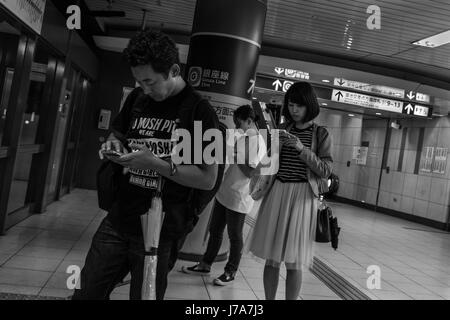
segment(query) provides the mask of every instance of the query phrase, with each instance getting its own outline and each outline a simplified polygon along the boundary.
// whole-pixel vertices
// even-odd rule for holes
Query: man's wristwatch
[[[170,176],[174,176],[175,175],[177,171],[177,167],[174,162],[173,162],[171,158],[169,158],[170,170]]]

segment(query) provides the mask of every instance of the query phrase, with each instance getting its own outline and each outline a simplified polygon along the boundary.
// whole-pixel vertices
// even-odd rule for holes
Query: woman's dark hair
[[[297,82],[292,84],[285,94],[283,107],[282,114],[288,122],[294,122],[289,111],[288,104],[289,102],[298,104],[304,106],[306,106],[307,110],[305,117],[303,120],[305,123],[314,119],[319,115],[320,111],[320,107],[314,90],[310,84],[306,82]]]
[[[168,75],[171,67],[175,64],[180,64],[179,56],[179,52],[174,41],[168,36],[162,32],[151,30],[145,30],[137,33],[129,42],[128,46],[123,52],[130,65],[134,67],[142,65],[151,65],[155,72],[162,73]]]
[[[256,115],[254,110],[253,109],[250,105],[243,105],[234,111],[233,115],[234,119],[237,119],[245,121],[249,119],[250,119],[254,122],[257,122],[259,119],[258,115]]]

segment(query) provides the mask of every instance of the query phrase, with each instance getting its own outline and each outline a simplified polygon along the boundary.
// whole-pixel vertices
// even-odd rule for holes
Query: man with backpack
[[[94,237],[81,274],[81,288],[75,291],[73,299],[107,299],[117,283],[131,272],[130,299],[140,299],[143,276],[144,256],[144,246],[140,216],[146,213],[150,206],[152,198],[162,181],[162,199],[165,216],[162,227],[157,255],[158,259],[156,279],[156,299],[162,300],[166,291],[168,273],[173,267],[186,236],[193,228],[197,220],[197,215],[203,208],[205,203],[212,199],[220,183],[223,172],[222,166],[217,164],[196,164],[192,161],[178,165],[171,160],[171,156],[173,144],[172,135],[176,128],[183,128],[191,133],[192,155],[195,147],[193,121],[201,121],[203,133],[209,129],[219,129],[219,121],[213,108],[182,78],[178,51],[173,40],[163,33],[151,31],[140,31],[130,42],[124,53],[131,67],[133,75],[140,86],[129,95],[120,114],[116,117],[112,125],[113,131],[101,148],[100,155],[115,163],[120,169],[118,176],[117,191],[107,215],[99,227]]]

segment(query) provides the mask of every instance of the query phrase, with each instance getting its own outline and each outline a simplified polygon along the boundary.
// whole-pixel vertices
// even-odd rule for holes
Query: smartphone
[[[287,134],[288,132],[284,129],[275,129],[275,131],[277,131],[279,135],[282,134]]]
[[[277,129],[278,131],[279,136],[282,138],[288,138],[286,137],[290,135],[289,132],[283,129]]]
[[[102,151],[102,154],[106,155],[110,157],[118,157],[122,156],[122,153],[118,152],[114,150],[106,150]]]

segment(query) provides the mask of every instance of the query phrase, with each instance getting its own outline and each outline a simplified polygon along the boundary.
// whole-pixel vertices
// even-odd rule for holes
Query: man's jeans
[[[129,272],[131,273],[130,300],[140,300],[143,278],[144,256],[144,246],[142,236],[134,236],[118,232],[114,227],[107,217],[102,222],[93,238],[90,250],[86,258],[85,264],[81,272],[80,289],[76,290],[72,298],[74,300],[108,300],[111,293],[115,287]],[[167,276],[177,260],[178,252],[181,248],[184,239],[177,240],[169,239],[161,239],[159,244],[158,253],[158,259],[156,281],[156,297],[159,301],[163,299],[167,286]]]
[[[230,252],[228,261],[225,267],[225,272],[229,273],[234,275],[238,270],[242,254],[243,244],[243,227],[245,220],[246,214],[236,212],[226,208],[217,199],[216,198],[209,229],[210,235],[206,252],[203,257],[203,263],[210,265],[213,263],[220,249],[222,243],[225,226],[227,226],[228,233],[230,241]]]

